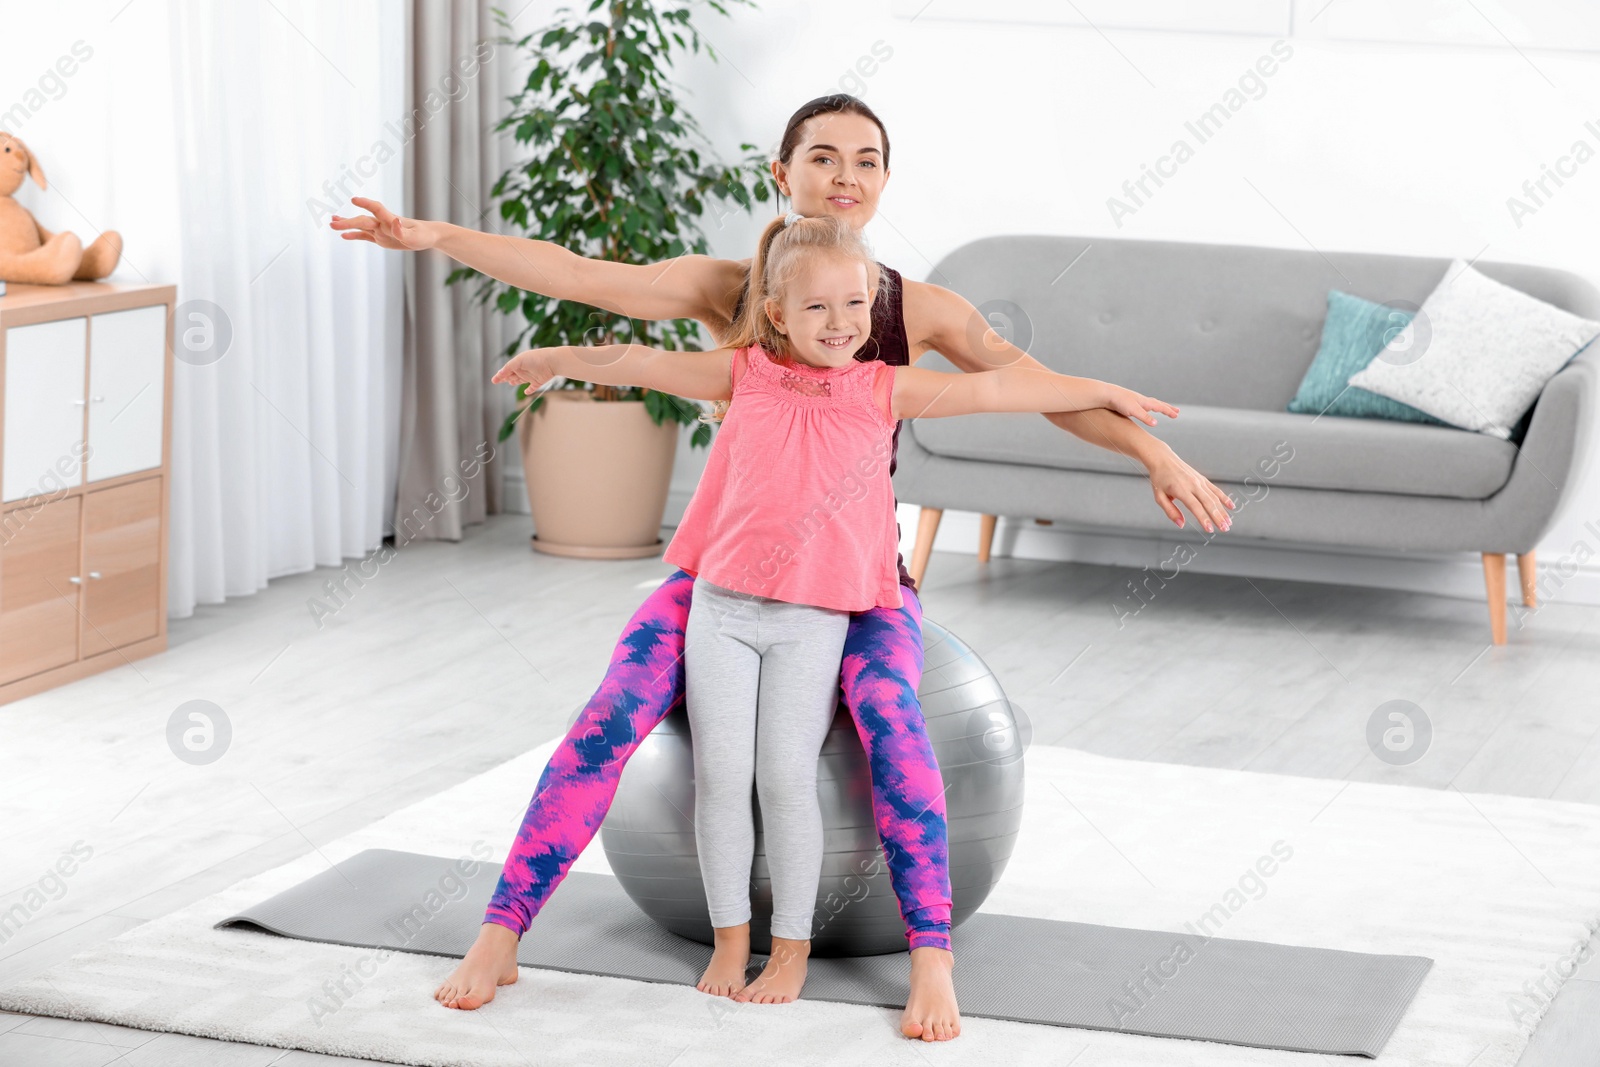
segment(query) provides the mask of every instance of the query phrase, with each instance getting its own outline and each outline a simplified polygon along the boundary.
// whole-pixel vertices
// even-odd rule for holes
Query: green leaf
[[[731,6],[754,6],[743,0],[590,0],[581,16],[561,7],[543,29],[500,42],[516,48],[529,72],[523,85],[505,101],[509,110],[493,127],[510,133],[524,157],[499,176],[491,191],[505,230],[559,245],[579,255],[648,264],[709,248],[702,221],[709,209],[718,227],[733,213],[772,199],[766,161],[751,144],[738,145],[745,158],[728,166],[716,161],[696,120],[681,106],[673,59],[703,47],[693,17],[705,9],[725,18]],[[578,303],[554,300],[466,268],[457,268],[446,282],[474,281],[477,300],[523,322],[504,354],[509,357],[526,347],[635,341],[671,350],[699,350],[704,339],[701,326],[690,320],[638,321]],[[713,437],[697,402],[631,386],[617,391],[619,399],[644,403],[655,420],[695,426],[691,445],[703,448]],[[503,441],[525,411],[520,404],[500,427]],[[537,286],[541,280],[530,271],[522,284]],[[494,9],[504,30],[512,29],[503,12]],[[585,382],[566,382],[561,388],[592,388]],[[537,410],[542,393],[525,410]]]

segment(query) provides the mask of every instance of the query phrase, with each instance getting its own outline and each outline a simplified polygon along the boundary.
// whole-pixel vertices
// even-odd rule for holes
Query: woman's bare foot
[[[700,991],[719,996],[732,996],[745,987],[745,975],[750,956],[749,923],[737,926],[714,929],[714,951],[712,959],[696,986]]]
[[[734,995],[734,999],[741,1002],[770,1003],[787,1003],[798,999],[805,981],[810,945],[810,940],[795,940],[773,936],[772,941],[772,952],[766,965],[760,975],[741,991]]]
[[[960,1035],[960,1017],[952,978],[953,954],[947,950],[931,947],[922,947],[911,950],[911,970],[908,999],[901,1020],[901,1030],[904,1035],[926,1041],[943,1041]]]
[[[484,923],[475,942],[457,967],[435,992],[434,998],[446,1007],[471,1011],[494,999],[498,986],[516,983],[518,976],[516,955],[519,937],[509,928],[493,923]]]

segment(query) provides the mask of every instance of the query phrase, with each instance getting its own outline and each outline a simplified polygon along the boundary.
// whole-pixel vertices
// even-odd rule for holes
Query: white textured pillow
[[[1489,278],[1457,258],[1410,324],[1403,328],[1367,367],[1352,375],[1347,383],[1410,405],[1451,424],[1506,440],[1548,381],[1572,356],[1600,334],[1600,323],[1586,320]]]

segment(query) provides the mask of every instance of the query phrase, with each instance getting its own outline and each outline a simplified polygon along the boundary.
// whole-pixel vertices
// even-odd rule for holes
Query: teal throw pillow
[[[1287,408],[1288,412],[1410,421],[1442,426],[1448,424],[1411,406],[1348,384],[1350,376],[1367,367],[1394,336],[1409,323],[1415,314],[1330,289],[1319,350]]]

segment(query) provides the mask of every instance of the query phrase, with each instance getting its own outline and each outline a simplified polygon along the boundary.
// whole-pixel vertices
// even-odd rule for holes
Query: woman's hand
[[[522,351],[507,362],[491,379],[493,383],[527,384],[530,393],[536,391],[554,378],[558,373],[554,366],[554,355],[559,349],[545,348]]]
[[[1124,418],[1107,413],[1104,406],[1078,411],[1047,413],[1044,418],[1088,443],[1125,456],[1148,472],[1155,500],[1172,523],[1181,528],[1186,524],[1178,504],[1183,504],[1210,533],[1216,524],[1227,530],[1232,525],[1228,510],[1237,506],[1224,492],[1175,454],[1167,444]],[[925,339],[912,347],[912,360],[933,349],[966,372],[991,370],[996,364],[1048,368],[989,328],[986,321],[966,299],[936,285],[907,279],[905,283],[905,316],[909,336]]]
[[[1165,402],[1110,383],[1102,383],[1104,389],[1102,406],[1148,425],[1157,425],[1152,412],[1158,412],[1175,419],[1179,413],[1176,407]]]
[[[1156,503],[1176,526],[1183,528],[1186,520],[1177,505],[1180,501],[1197,519],[1207,533],[1214,532],[1213,523],[1225,531],[1231,528],[1232,520],[1228,510],[1238,506],[1230,497],[1192,467],[1163,443],[1157,455],[1145,461]]]
[[[1177,503],[1184,504],[1208,533],[1214,532],[1214,526],[1229,531],[1232,521],[1228,509],[1238,507],[1230,497],[1192,467],[1164,443],[1160,443],[1160,451],[1146,462],[1154,498],[1165,514],[1181,529],[1186,521]],[[1180,411],[1177,407],[1122,387],[1108,384],[1105,408],[1154,426],[1156,421],[1150,412],[1159,412],[1175,419]],[[1160,439],[1149,438],[1153,444]]]
[[[405,218],[395,215],[377,201],[362,197],[354,197],[351,202],[373,214],[349,218],[334,215],[330,222],[330,228],[341,231],[343,239],[369,241],[387,249],[417,251],[433,248],[437,240],[436,228],[428,221]]]

